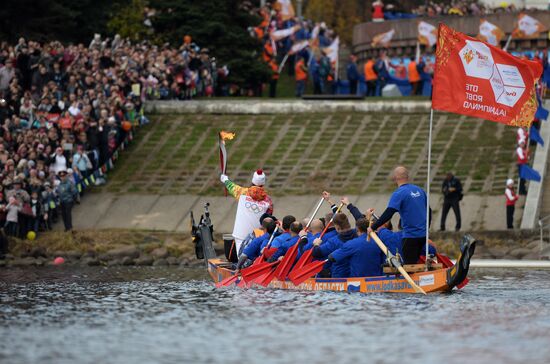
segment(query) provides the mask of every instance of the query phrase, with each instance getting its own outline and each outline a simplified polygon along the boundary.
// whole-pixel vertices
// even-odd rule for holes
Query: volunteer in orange
[[[303,94],[306,86],[308,73],[308,69],[304,59],[303,57],[300,57],[299,61],[295,64],[295,68],[296,90],[296,97],[301,97]]]
[[[375,70],[375,60],[372,56],[364,65],[364,73],[366,84],[367,89],[366,94],[367,97],[371,96],[375,96],[376,90],[376,85],[378,76]]]
[[[421,94],[421,78],[417,68],[417,64],[414,58],[415,57],[411,57],[410,62],[407,67],[408,71],[408,76],[409,84],[410,82],[412,88],[411,95],[417,95]]]

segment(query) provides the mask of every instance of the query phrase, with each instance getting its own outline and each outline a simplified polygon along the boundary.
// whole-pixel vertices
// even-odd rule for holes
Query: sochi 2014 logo
[[[466,75],[480,79],[489,80],[496,102],[511,107],[513,107],[523,94],[525,90],[525,84],[517,67],[503,64],[495,63],[492,56],[490,48],[481,42],[467,40],[465,45],[459,52],[460,57],[463,64]]]

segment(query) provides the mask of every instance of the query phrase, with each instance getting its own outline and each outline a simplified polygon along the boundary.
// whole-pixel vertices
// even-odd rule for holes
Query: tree
[[[131,3],[120,3],[115,6],[113,10],[113,14],[107,24],[107,27],[110,32],[118,34],[123,38],[128,38],[134,41],[142,40],[147,34],[147,28],[144,24],[144,9],[146,4],[144,0],[131,0]]]
[[[308,0],[304,13],[306,18],[318,22],[325,22],[329,28],[333,29],[339,36],[342,42],[351,46],[353,34],[353,27],[362,22],[366,21],[366,14],[368,7],[364,1],[358,0]]]
[[[228,81],[246,87],[253,87],[268,80],[270,74],[266,64],[261,60],[262,45],[260,41],[250,36],[246,28],[260,24],[260,19],[241,9],[246,0],[212,0],[204,1],[182,0],[151,0],[150,6],[156,10],[157,14],[153,19],[153,26],[158,37],[163,41],[167,41],[176,46],[181,44],[184,35],[191,35],[194,42],[203,48],[208,48],[210,54],[216,57],[220,66],[227,65],[230,71]]]

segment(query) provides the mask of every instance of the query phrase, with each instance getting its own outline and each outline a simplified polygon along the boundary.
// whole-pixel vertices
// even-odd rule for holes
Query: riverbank
[[[0,261],[0,267],[23,266],[44,266],[53,265],[53,260],[57,257],[63,257],[66,265],[95,266],[169,266],[200,267],[203,263],[195,258],[193,244],[189,233],[113,229],[111,230],[83,230],[70,234],[59,232],[42,233],[39,239],[33,241],[14,239],[10,240],[10,250],[5,259]],[[482,259],[550,260],[550,245],[547,240],[541,244],[540,239],[535,232],[518,230],[513,232],[501,231],[472,232],[478,240],[475,258]],[[463,233],[439,232],[431,235],[431,239],[436,243],[438,250],[453,258],[457,257],[459,250],[459,242]],[[218,254],[223,254],[221,234],[216,233],[215,238],[218,243],[216,247]]]

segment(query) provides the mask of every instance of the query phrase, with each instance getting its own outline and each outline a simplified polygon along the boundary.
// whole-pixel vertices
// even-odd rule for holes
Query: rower
[[[283,233],[274,239],[271,244],[271,247],[278,248],[282,246],[285,241],[291,237],[290,232],[290,227],[292,223],[296,221],[295,217],[291,215],[288,215],[284,217],[282,221],[282,225]]]
[[[386,209],[379,219],[369,229],[368,233],[375,231],[381,226],[391,219],[396,211],[400,214],[403,233],[402,246],[403,258],[404,264],[416,264],[426,244],[426,203],[427,199],[426,194],[420,187],[409,183],[409,172],[405,167],[399,166],[393,171],[392,180],[396,183],[398,187],[391,197]]]
[[[319,219],[313,219],[311,223],[308,231],[303,230],[298,234],[300,235],[298,253],[297,259],[299,259],[303,253],[313,247],[313,241],[320,236],[324,228],[324,223]]]
[[[269,258],[268,262],[273,262],[277,260],[281,260],[289,249],[295,244],[297,243],[300,237],[299,235],[300,231],[304,228],[300,222],[295,221],[290,224],[289,233],[289,237],[283,242],[275,253]],[[273,247],[273,242],[272,245]]]
[[[325,242],[318,238],[314,240],[313,245],[314,245],[312,254],[313,258],[320,259],[327,259],[330,254],[341,247],[344,243],[357,237],[356,229],[352,229],[348,219],[346,215],[342,213],[337,213],[334,217],[333,222],[338,235]],[[349,258],[330,264],[331,277],[336,278],[341,278],[349,276]]]
[[[255,259],[260,256],[262,247],[268,242],[271,236],[277,227],[277,225],[274,219],[270,217],[265,217],[262,222],[262,230],[266,233],[252,240],[244,249],[242,253],[239,257],[237,265],[237,270],[238,270],[247,265],[247,262],[256,260]]]
[[[374,241],[367,240],[367,232],[369,225],[367,218],[361,218],[356,221],[356,226],[358,237],[348,241],[329,255],[328,258],[335,265],[341,262],[348,263],[349,273],[348,277],[362,277],[381,276],[383,273],[382,266],[385,260],[384,254]]]
[[[227,175],[223,174],[220,177],[221,182],[223,183],[230,194],[237,199],[238,203],[236,217],[232,235],[235,241],[236,252],[239,252],[244,239],[255,229],[260,227],[259,218],[265,213],[273,214],[273,204],[271,199],[264,189],[266,177],[262,170],[258,170],[253,174],[252,181],[252,186],[247,188],[239,186],[229,179]]]

